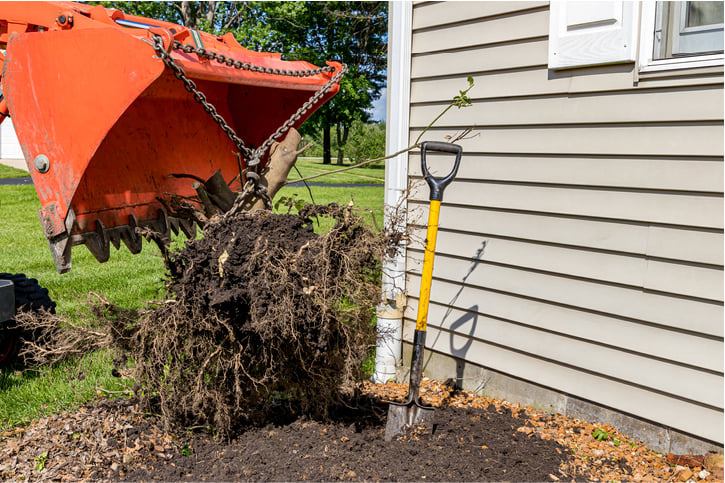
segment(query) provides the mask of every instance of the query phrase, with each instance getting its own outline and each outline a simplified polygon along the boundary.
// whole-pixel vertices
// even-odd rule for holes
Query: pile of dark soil
[[[331,409],[349,400],[362,376],[362,363],[375,344],[374,307],[379,299],[379,269],[385,247],[384,237],[371,231],[352,207],[310,207],[300,215],[279,215],[264,211],[239,213],[205,227],[203,238],[188,242],[183,250],[167,255],[169,300],[142,314],[135,326],[132,340],[124,342],[135,362],[135,378],[144,390],[146,403],[160,411],[166,422],[181,427],[204,425],[226,436],[247,425],[263,424],[284,414],[325,418]],[[322,236],[314,233],[310,216],[331,217],[335,226]]]
[[[425,402],[436,406],[438,426],[433,436],[384,442],[385,400],[400,400],[408,393],[405,384],[365,385],[366,405],[333,413],[324,422],[301,418],[264,427],[250,428],[230,441],[220,440],[205,432],[166,431],[159,417],[145,413],[133,398],[94,402],[76,411],[57,414],[0,433],[0,480],[17,481],[138,480],[297,480],[526,481],[674,481],[691,472],[693,480],[722,480],[722,455],[662,455],[610,427],[538,410],[454,389],[450,385],[424,379],[421,391]],[[597,427],[611,434],[608,441],[594,439],[593,432]]]
[[[145,467],[129,468],[125,478],[133,480],[208,480],[221,481],[240,480],[285,481],[370,480],[379,481],[550,481],[549,474],[557,474],[561,463],[568,458],[567,450],[555,442],[527,437],[515,430],[525,422],[513,416],[510,411],[496,411],[492,406],[483,410],[446,408],[437,411],[437,428],[434,434],[416,440],[383,442],[384,428],[382,419],[352,422],[350,417],[324,423],[301,419],[287,425],[251,429],[226,445],[203,435],[190,440],[184,455],[179,451],[166,461],[150,461]]]

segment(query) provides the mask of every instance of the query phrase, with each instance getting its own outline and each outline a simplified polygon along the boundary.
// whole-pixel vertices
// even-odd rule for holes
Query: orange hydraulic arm
[[[239,45],[230,33],[220,37],[166,22],[127,15],[118,10],[67,2],[0,2],[0,47],[6,48],[1,78],[0,121],[11,116],[42,207],[39,216],[59,272],[70,270],[72,245],[85,244],[100,262],[108,259],[111,244],[118,248],[122,241],[134,254],[142,249],[137,227],[150,226],[163,233],[181,230],[190,235],[195,231],[192,223],[169,216],[161,200],[171,194],[190,196],[196,194],[187,178],[171,177],[171,173],[182,173],[206,180],[218,169],[228,182],[239,174],[238,147],[163,62],[153,45],[160,38],[163,48],[249,148],[257,148],[342,69],[341,63],[331,62],[323,70],[303,61],[282,61],[280,54],[252,52]],[[291,123],[296,127],[340,89],[336,83]],[[242,152],[242,165],[249,163],[249,152]],[[261,166],[267,161],[262,152]]]

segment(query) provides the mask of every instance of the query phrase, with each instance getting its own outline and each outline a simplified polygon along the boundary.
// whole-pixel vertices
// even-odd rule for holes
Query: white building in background
[[[7,160],[15,160],[24,159],[22,151],[12,123],[12,118],[7,118],[0,126],[0,159]]]

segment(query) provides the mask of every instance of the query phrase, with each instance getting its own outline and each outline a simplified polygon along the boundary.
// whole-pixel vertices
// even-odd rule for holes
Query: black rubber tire
[[[51,313],[55,313],[56,304],[52,300],[49,295],[48,290],[40,285],[37,280],[33,278],[29,278],[24,274],[18,274],[0,273],[0,280],[9,280],[13,282],[15,295],[15,308],[16,312],[23,311],[36,311],[45,310]],[[30,334],[24,334],[17,330],[8,328],[8,326],[12,326],[12,320],[7,324],[2,324],[6,326],[0,326],[0,366],[5,366],[10,365],[14,361],[20,346],[20,342],[23,337],[33,336]]]

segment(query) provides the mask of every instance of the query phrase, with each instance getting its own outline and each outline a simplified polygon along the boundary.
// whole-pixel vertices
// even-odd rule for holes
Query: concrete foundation
[[[714,442],[703,440],[691,435],[585,400],[549,388],[440,353],[428,350],[424,367],[424,376],[442,381],[454,379],[457,387],[491,397],[533,407],[543,411],[560,414],[589,421],[610,424],[626,435],[641,441],[654,450],[662,453],[689,454],[703,454],[709,451],[723,452],[723,447]],[[411,344],[403,343],[403,361],[410,361],[412,350]],[[407,382],[408,368],[404,366],[398,373],[398,382]]]

